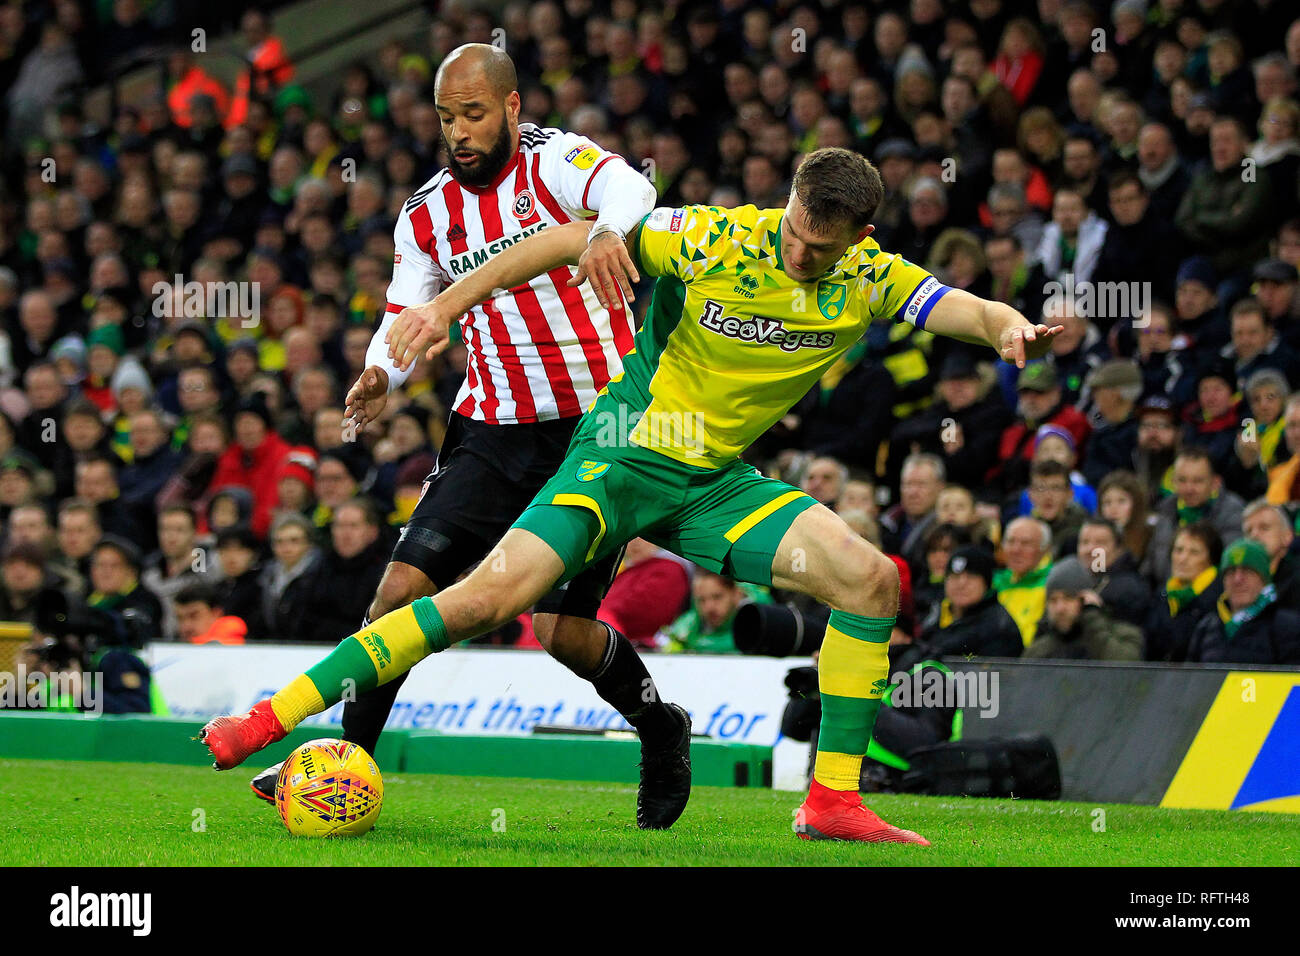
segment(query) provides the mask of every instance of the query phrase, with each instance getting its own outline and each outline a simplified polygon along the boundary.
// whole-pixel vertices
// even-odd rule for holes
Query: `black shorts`
[[[416,567],[442,589],[451,585],[460,575],[483,559],[562,463],[579,420],[575,417],[535,423],[496,425],[474,420],[452,412],[435,471],[430,477],[409,521],[404,526],[390,559]],[[617,553],[587,569],[537,603],[537,611],[594,619],[622,556]]]

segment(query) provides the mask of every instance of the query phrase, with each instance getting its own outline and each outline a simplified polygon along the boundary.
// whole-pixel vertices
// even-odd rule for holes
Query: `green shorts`
[[[756,468],[737,460],[715,470],[688,465],[660,453],[634,446],[617,448],[601,447],[580,427],[558,472],[545,484],[513,526],[535,533],[556,550],[565,563],[567,581],[589,564],[621,549],[628,541],[640,536],[698,564],[703,568],[754,584],[771,586],[771,567],[781,540],[797,516],[817,502],[812,497],[784,482],[763,476]]]

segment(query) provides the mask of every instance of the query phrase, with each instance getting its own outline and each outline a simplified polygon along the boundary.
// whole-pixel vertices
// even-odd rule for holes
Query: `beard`
[[[470,148],[480,159],[473,167],[467,167],[456,160],[452,146],[443,139],[448,152],[448,167],[457,181],[476,188],[489,185],[504,169],[513,152],[509,125],[503,117],[498,136],[490,149],[486,152]]]

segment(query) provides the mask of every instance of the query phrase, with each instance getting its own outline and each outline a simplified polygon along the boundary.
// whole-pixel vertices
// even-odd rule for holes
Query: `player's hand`
[[[1050,327],[1040,324],[1033,326],[1015,326],[1003,331],[999,345],[999,353],[1003,360],[1023,369],[1026,361],[1043,357],[1050,351],[1052,339],[1064,330],[1062,325]]]
[[[387,371],[377,366],[370,366],[364,370],[349,391],[345,399],[344,422],[352,421],[356,429],[360,430],[366,424],[377,419],[387,405],[389,381]]]
[[[612,232],[604,232],[591,241],[580,257],[577,266],[577,274],[568,282],[570,286],[578,286],[589,280],[601,306],[611,310],[621,310],[623,306],[617,293],[621,287],[623,300],[629,303],[634,301],[633,284],[640,281],[639,275],[622,239]]]
[[[385,337],[385,341],[389,346],[388,355],[400,370],[406,371],[424,350],[427,359],[431,359],[446,349],[450,343],[449,331],[452,317],[440,306],[438,297],[431,301],[417,306],[404,308],[398,315]]]

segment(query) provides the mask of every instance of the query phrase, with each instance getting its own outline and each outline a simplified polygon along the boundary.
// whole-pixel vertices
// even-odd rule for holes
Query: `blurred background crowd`
[[[31,659],[59,663],[86,651],[57,625],[89,607],[116,641],[335,641],[356,628],[434,461],[467,359],[462,346],[424,363],[379,421],[352,435],[342,431],[342,397],[358,375],[386,294],[399,207],[446,161],[431,83],[440,60],[462,42],[503,42],[518,66],[523,121],[578,131],[652,176],[662,204],[784,206],[800,156],[820,146],[849,147],[873,159],[887,187],[873,238],[956,286],[1065,326],[1048,359],[1018,372],[984,351],[880,321],[749,454],[757,466],[804,488],[897,559],[905,584],[894,655],[900,662],[940,654],[1272,664],[1300,663],[1300,562],[1294,543],[1300,484],[1300,174],[1300,15],[1285,0],[962,0],[648,3],[632,0],[427,5],[427,30],[378,45],[325,83],[302,84],[273,8],[118,0],[0,2],[0,547],[0,619],[37,625]],[[631,546],[603,613],[643,648],[734,653],[737,608],[771,606],[742,618],[770,632],[818,611],[708,573],[639,541]],[[150,90],[93,117],[87,94],[146,58],[161,66]],[[241,57],[233,83],[222,80],[193,40],[195,25]],[[484,641],[535,645],[527,617]],[[238,299],[255,282],[256,317]]]

